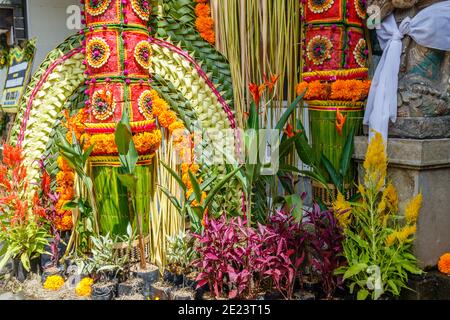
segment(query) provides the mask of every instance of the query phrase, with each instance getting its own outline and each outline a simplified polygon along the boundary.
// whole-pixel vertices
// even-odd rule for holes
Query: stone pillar
[[[450,139],[442,139],[422,140],[389,138],[387,151],[389,160],[388,177],[397,189],[399,196],[401,213],[406,204],[406,202],[422,191],[424,200],[419,219],[415,247],[415,253],[422,268],[436,265],[440,256],[445,253],[450,251]],[[355,153],[354,158],[358,164],[359,177],[363,176],[362,167],[368,143],[367,137],[362,136],[355,139]]]

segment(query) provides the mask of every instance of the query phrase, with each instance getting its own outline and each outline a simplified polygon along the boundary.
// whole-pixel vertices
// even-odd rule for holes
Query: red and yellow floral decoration
[[[297,93],[301,94],[307,88],[305,100],[311,110],[336,112],[336,128],[339,134],[342,134],[342,127],[345,123],[347,116],[350,112],[361,112],[370,88],[370,82],[368,78],[368,45],[366,39],[366,32],[364,28],[364,21],[366,17],[366,0],[302,0],[302,19],[304,33],[302,37],[303,67],[302,81],[297,88]]]

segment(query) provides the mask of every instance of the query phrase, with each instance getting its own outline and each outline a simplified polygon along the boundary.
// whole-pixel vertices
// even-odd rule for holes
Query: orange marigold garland
[[[209,5],[206,0],[196,0],[197,4],[195,8],[195,13],[197,18],[195,24],[198,31],[203,39],[213,45],[215,44],[214,21],[211,16],[211,10]]]
[[[317,80],[309,83],[305,82],[299,83],[296,89],[298,95],[302,94],[306,89],[305,100],[329,100],[350,101],[354,102],[363,101],[367,98],[371,84],[370,80],[355,80],[337,80],[331,83]]]

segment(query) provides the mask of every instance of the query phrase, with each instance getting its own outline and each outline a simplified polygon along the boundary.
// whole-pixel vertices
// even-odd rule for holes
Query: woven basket
[[[330,210],[333,206],[333,199],[337,198],[339,192],[333,184],[328,184],[329,191],[323,187],[320,183],[313,181],[312,184],[313,196],[313,200],[316,201],[320,199]],[[349,199],[354,196],[357,192],[356,186],[350,187],[348,184],[345,189],[346,190],[345,199]]]
[[[139,240],[135,240],[131,245],[131,247],[129,250],[129,243],[127,242],[118,243],[114,245],[114,249],[117,254],[119,258],[126,256],[128,251],[129,257],[129,262],[132,263],[136,263],[140,261],[140,257]],[[148,236],[144,239],[144,244],[145,260],[148,261],[150,254],[150,246],[151,238],[152,237]]]

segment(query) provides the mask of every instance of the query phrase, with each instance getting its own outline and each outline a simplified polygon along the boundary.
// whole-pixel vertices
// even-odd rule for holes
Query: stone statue
[[[424,47],[418,44],[408,35],[403,40],[403,50],[401,60],[399,79],[398,106],[398,118],[396,123],[391,125],[389,132],[391,137],[426,139],[427,138],[450,138],[450,52],[441,51]],[[368,0],[368,6],[374,5],[381,8],[381,20],[393,12],[398,24],[407,16],[413,17],[421,10],[435,3],[440,2],[439,0]]]

